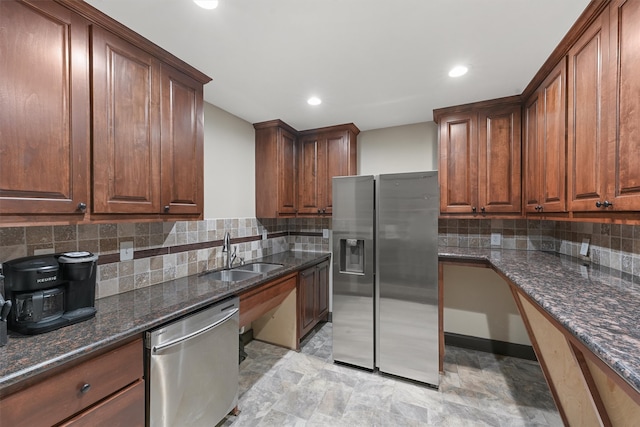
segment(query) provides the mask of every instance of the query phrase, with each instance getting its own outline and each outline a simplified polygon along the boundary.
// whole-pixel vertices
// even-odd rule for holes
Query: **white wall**
[[[253,125],[211,104],[204,102],[204,219],[255,217],[255,135]]]
[[[527,332],[507,283],[491,269],[487,268],[454,266],[446,265],[444,269],[444,331],[453,333],[526,345],[531,345]]]
[[[360,132],[358,136],[358,173],[363,175],[431,170],[437,170],[438,166],[437,133],[437,125],[433,122],[425,122],[415,124],[379,129]]]

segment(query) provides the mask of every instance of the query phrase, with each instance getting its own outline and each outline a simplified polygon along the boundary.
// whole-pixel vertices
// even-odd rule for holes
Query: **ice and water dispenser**
[[[364,274],[364,259],[365,255],[364,240],[360,239],[345,239],[340,239],[340,273]]]

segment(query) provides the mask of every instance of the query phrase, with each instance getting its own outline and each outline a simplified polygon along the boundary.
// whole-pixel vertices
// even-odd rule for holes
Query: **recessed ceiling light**
[[[193,0],[196,4],[202,8],[207,9],[214,9],[218,7],[219,0]]]
[[[449,71],[448,75],[451,77],[459,77],[467,73],[468,69],[467,67],[461,65],[457,66],[456,66]]]
[[[314,96],[314,97],[309,98],[307,102],[308,102],[309,105],[316,106],[321,104],[322,102],[320,98]]]

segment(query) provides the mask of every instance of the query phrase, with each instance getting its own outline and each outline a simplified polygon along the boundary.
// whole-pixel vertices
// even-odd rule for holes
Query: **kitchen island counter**
[[[305,268],[330,258],[330,253],[320,252],[288,251],[249,261],[282,264],[283,268],[244,281],[231,283],[214,280],[207,274],[194,275],[96,300],[97,313],[95,318],[40,335],[28,336],[10,333],[7,345],[0,348],[0,397],[12,392],[23,382],[72,361],[111,346],[214,303],[285,275]]]
[[[594,264],[586,265],[579,259],[559,254],[537,251],[478,249],[440,246],[438,259],[445,262],[477,262],[489,264],[517,287],[631,386],[636,392],[640,393],[640,299],[640,280],[634,276]]]

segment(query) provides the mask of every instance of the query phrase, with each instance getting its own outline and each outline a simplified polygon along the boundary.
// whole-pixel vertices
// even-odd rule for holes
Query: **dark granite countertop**
[[[489,263],[498,271],[508,278],[589,349],[640,393],[640,286],[638,278],[619,271],[596,265],[584,266],[581,260],[563,255],[534,251],[477,249],[450,247],[439,247],[439,256],[441,261],[484,261]]]
[[[283,264],[283,268],[262,275],[255,278],[231,284],[213,280],[207,274],[190,276],[96,300],[97,313],[95,318],[40,335],[28,336],[10,333],[8,344],[0,349],[0,394],[22,381],[90,353],[104,348],[158,326],[196,310],[276,278],[317,263],[330,257],[330,253],[293,251],[289,251],[250,261]]]

